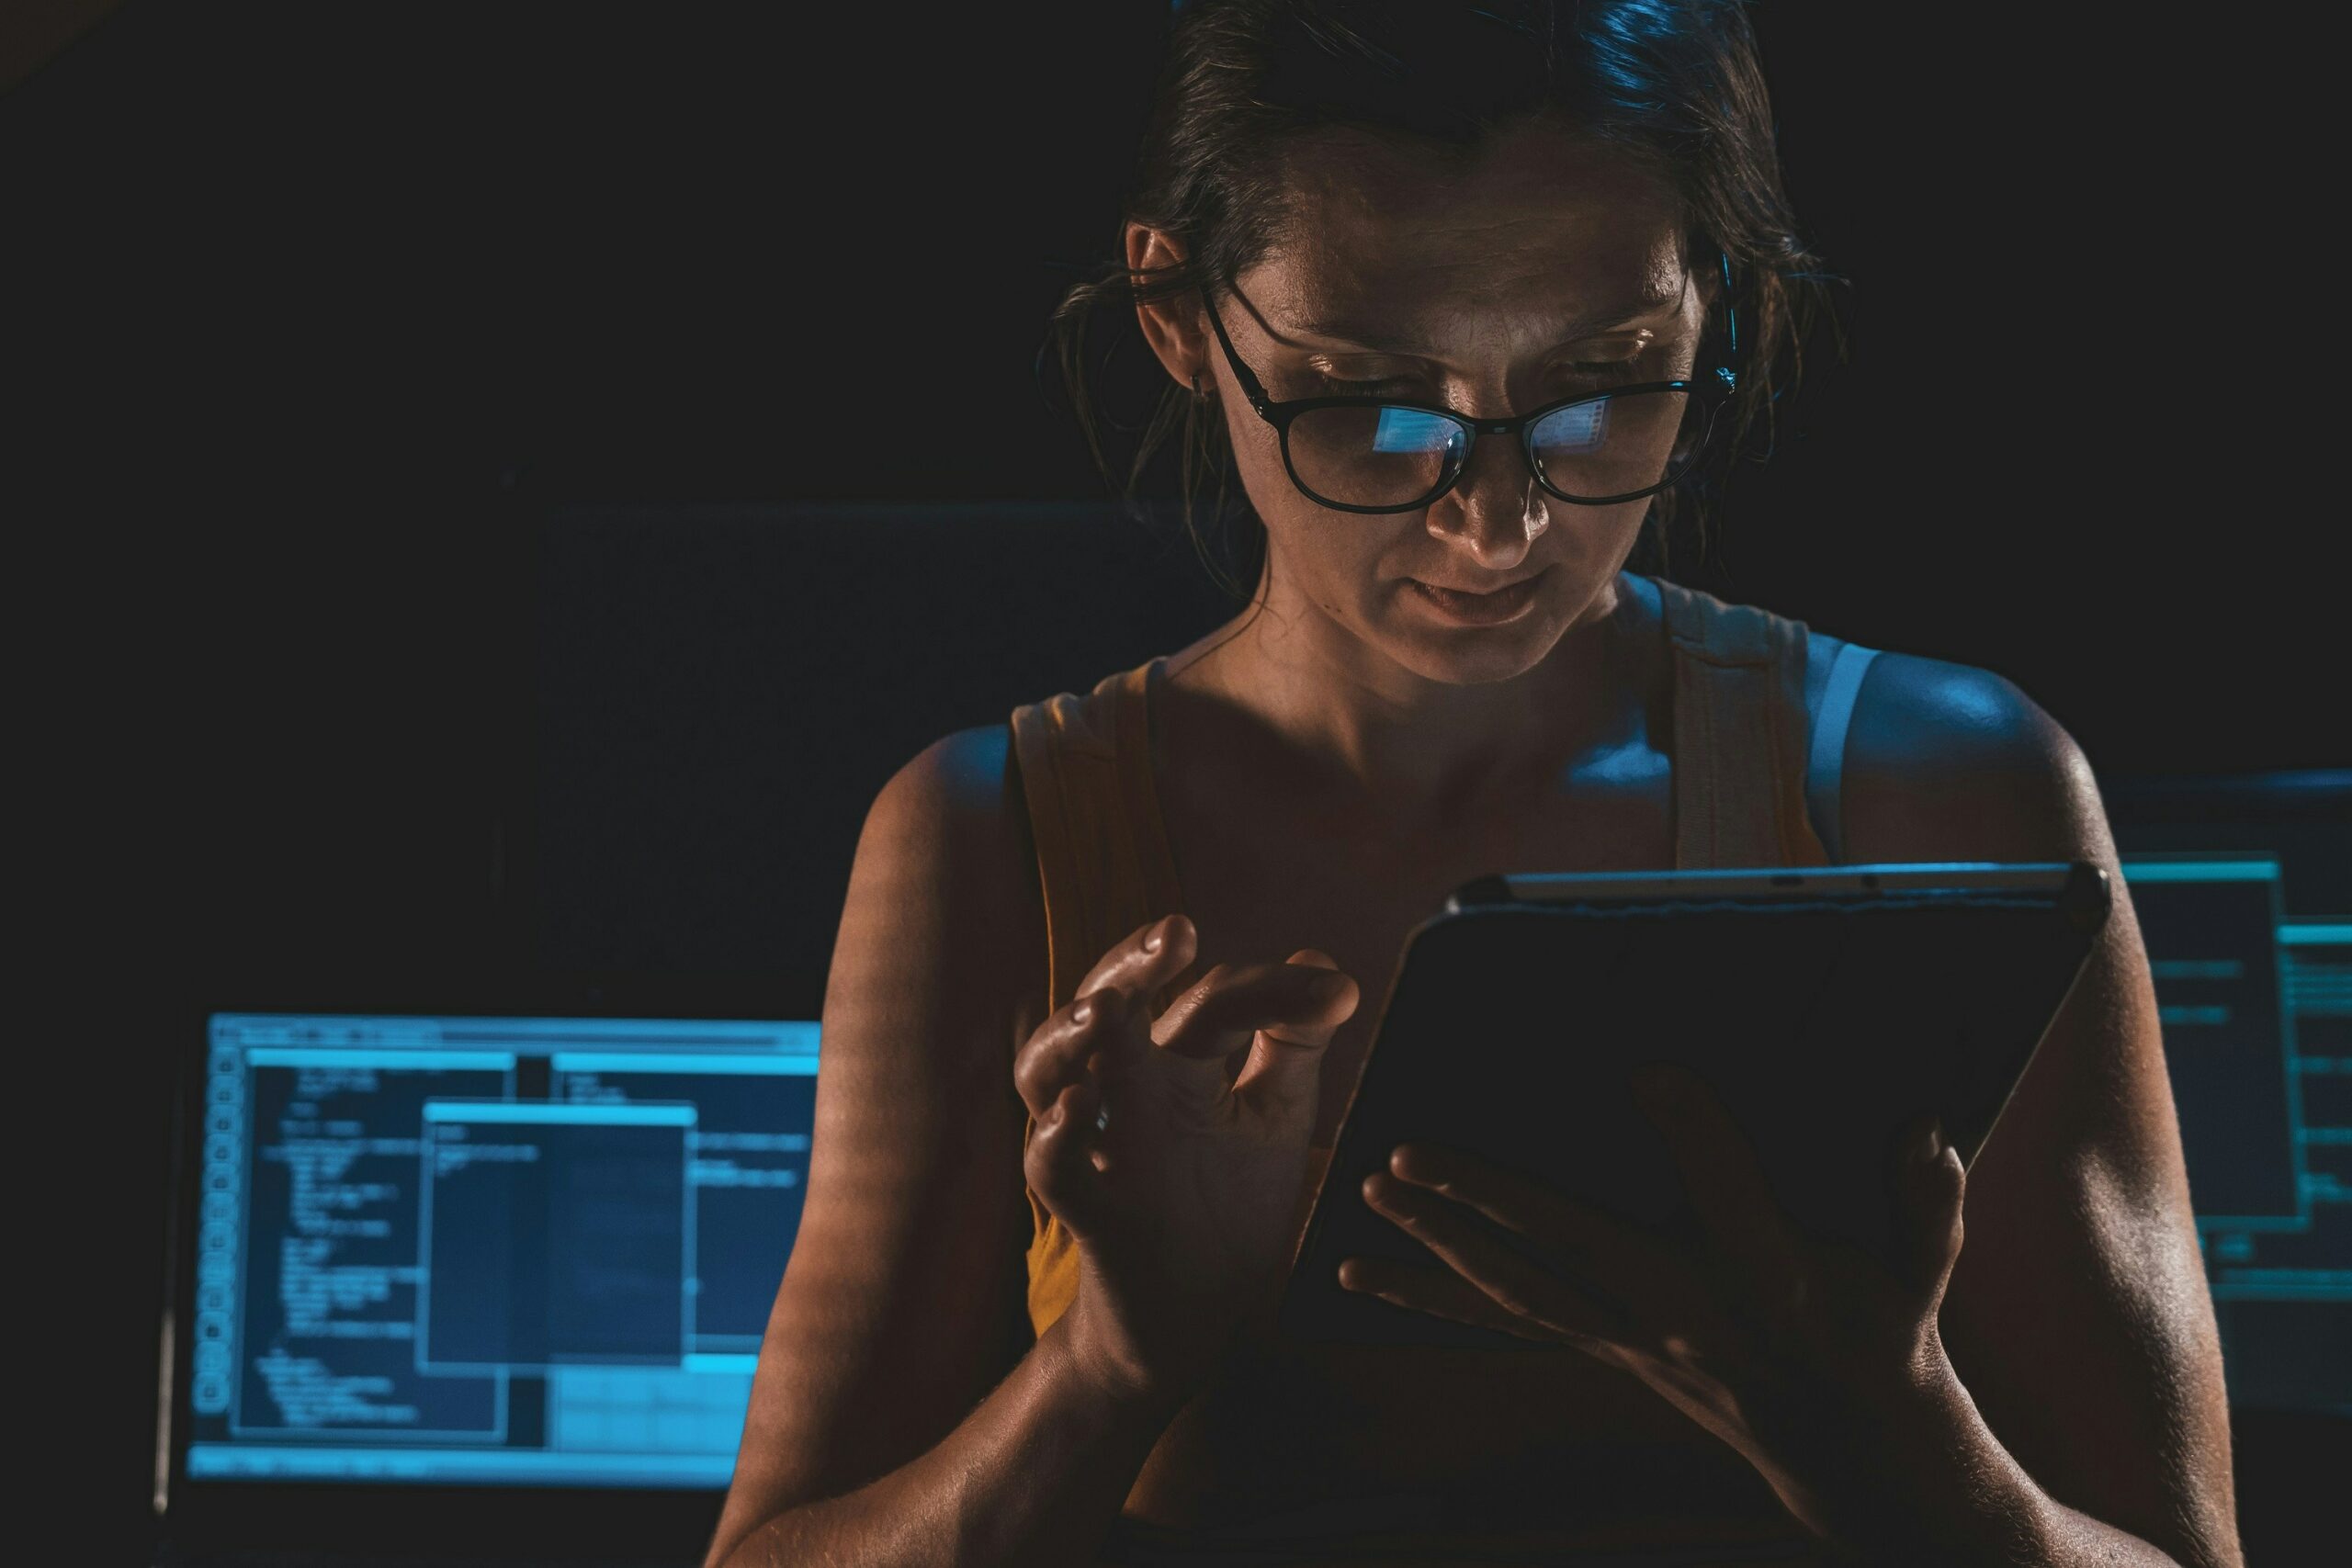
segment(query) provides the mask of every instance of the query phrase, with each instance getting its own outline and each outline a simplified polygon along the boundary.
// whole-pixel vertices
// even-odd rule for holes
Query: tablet
[[[1576,1199],[1668,1234],[1694,1234],[1678,1168],[1632,1098],[1628,1075],[1650,1061],[1678,1062],[1704,1077],[1749,1135],[1780,1203],[1799,1224],[1887,1258],[1896,1231],[1887,1170],[1903,1124],[1930,1108],[1965,1163],[1973,1164],[2084,964],[2110,908],[2107,874],[2090,863],[1887,864],[1811,869],[1488,876],[1465,886],[1407,937],[1285,1287],[1275,1332],[1286,1339],[1539,1348],[1537,1342],[1433,1316],[1340,1288],[1337,1268],[1351,1255],[1432,1264],[1431,1255],[1363,1201],[1361,1185],[1398,1144],[1417,1140],[1464,1147],[1548,1182]]]

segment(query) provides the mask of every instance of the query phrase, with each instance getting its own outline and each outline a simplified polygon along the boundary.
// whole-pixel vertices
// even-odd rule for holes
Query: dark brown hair
[[[1622,147],[1665,176],[1682,199],[1690,265],[1728,258],[1733,284],[1712,302],[1709,330],[1720,332],[1725,305],[1737,310],[1740,378],[1724,438],[1713,443],[1699,474],[1657,497],[1645,535],[1662,568],[1683,490],[1703,548],[1704,503],[1739,452],[1770,449],[1775,400],[1794,382],[1801,344],[1820,303],[1821,274],[1798,236],[1782,191],[1767,95],[1742,0],[1192,0],[1177,12],[1122,220],[1168,231],[1186,246],[1183,265],[1131,276],[1121,256],[1097,276],[1070,287],[1054,313],[1048,336],[1090,449],[1108,480],[1132,499],[1149,463],[1174,436],[1184,525],[1212,577],[1245,601],[1263,552],[1263,527],[1243,504],[1236,511],[1223,419],[1159,371],[1155,408],[1124,426],[1100,405],[1105,359],[1089,365],[1089,321],[1106,307],[1132,332],[1135,307],[1230,278],[1258,261],[1276,237],[1283,214],[1283,142],[1336,124],[1371,128],[1466,156],[1502,131],[1539,116]],[[1114,460],[1105,432],[1130,436],[1132,449]],[[1205,526],[1195,510],[1204,491],[1214,502]]]

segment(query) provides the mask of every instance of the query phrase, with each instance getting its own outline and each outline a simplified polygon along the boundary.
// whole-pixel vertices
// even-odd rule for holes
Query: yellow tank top
[[[1639,579],[1659,596],[1671,654],[1672,800],[1676,868],[1822,865],[1829,860],[1805,810],[1808,725],[1804,696],[1806,627],[1802,623],[1653,579]],[[1179,909],[1181,900],[1151,773],[1148,702],[1159,658],[1106,677],[1084,696],[1067,693],[1014,709],[1010,722],[1038,860],[1049,942],[1049,1012],[1064,1006],[1105,950],[1146,922]],[[1040,1336],[1069,1307],[1078,1288],[1075,1242],[1032,1191],[1027,1300],[1033,1325]]]

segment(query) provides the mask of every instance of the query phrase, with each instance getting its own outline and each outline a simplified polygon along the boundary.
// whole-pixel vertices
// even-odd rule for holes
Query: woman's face
[[[1286,163],[1290,203],[1279,240],[1217,305],[1235,350],[1277,400],[1311,396],[1388,396],[1485,418],[1503,417],[1612,384],[1690,377],[1706,300],[1683,253],[1681,211],[1671,187],[1621,153],[1540,125],[1513,133],[1464,165],[1355,131],[1331,130],[1297,148]],[[1425,679],[1456,684],[1508,680],[1534,667],[1570,626],[1610,611],[1613,579],[1634,547],[1649,499],[1597,506],[1564,502],[1535,485],[1522,449],[1513,439],[1480,436],[1458,484],[1418,512],[1370,515],[1329,509],[1302,493],[1286,472],[1276,431],[1250,408],[1193,296],[1152,338],[1172,372],[1214,378],[1243,484],[1268,532],[1272,609],[1299,615]],[[1498,596],[1449,611],[1419,585]]]

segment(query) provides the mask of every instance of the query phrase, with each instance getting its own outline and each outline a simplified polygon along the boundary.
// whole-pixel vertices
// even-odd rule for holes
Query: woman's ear
[[[1137,301],[1137,319],[1147,342],[1178,385],[1195,390],[1200,379],[1213,379],[1207,357],[1206,330],[1201,316],[1202,301],[1198,291],[1189,290],[1155,301]],[[1147,277],[1182,264],[1186,258],[1182,244],[1166,231],[1132,220],[1125,229],[1125,262],[1133,281],[1140,285]]]

